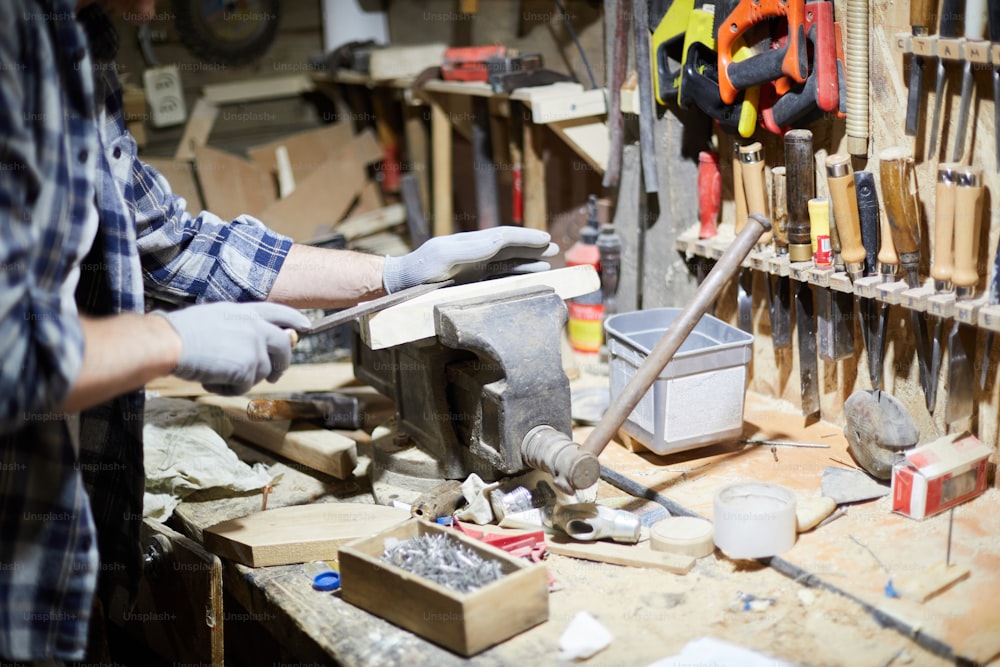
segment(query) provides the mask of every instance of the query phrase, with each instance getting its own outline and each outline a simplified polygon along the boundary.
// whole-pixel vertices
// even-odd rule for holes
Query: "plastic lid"
[[[340,588],[341,578],[337,572],[332,571],[327,571],[313,576],[313,589],[321,591],[331,591]]]

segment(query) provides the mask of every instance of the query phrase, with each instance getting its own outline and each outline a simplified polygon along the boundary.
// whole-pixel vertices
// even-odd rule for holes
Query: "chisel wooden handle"
[[[789,259],[793,262],[811,261],[812,257],[808,203],[815,195],[815,173],[813,153],[813,135],[810,130],[790,130],[785,136],[785,161],[786,171]]]
[[[734,230],[736,234],[740,233],[746,224],[749,211],[748,209],[740,160],[740,145],[738,141],[734,141],[733,146],[732,166],[734,191],[735,213],[735,223]]]
[[[832,202],[833,212],[841,244],[841,258],[852,281],[864,275],[865,250],[861,237],[860,221],[856,188],[850,156],[846,154],[836,154],[826,157],[827,180]]]
[[[865,263],[865,276],[872,276],[878,273],[879,238],[881,219],[879,203],[873,173],[863,170],[854,173],[857,195],[857,199],[862,241],[866,252]]]
[[[914,34],[920,34],[917,30],[929,31],[935,24],[935,15],[937,8],[937,2],[934,0],[910,0],[909,14],[910,22]]]
[[[890,147],[879,153],[881,183],[892,241],[900,262],[907,274],[907,282],[912,288],[918,285],[919,252],[920,238],[918,205],[914,188],[913,158],[909,150],[902,147]]]
[[[786,169],[783,165],[772,169],[772,190],[771,194],[772,234],[775,250],[778,255],[787,255],[788,249],[787,224],[788,220],[787,209],[787,196]]]
[[[955,196],[955,264],[952,279],[956,289],[956,296],[960,299],[972,298],[979,279],[977,268],[979,231],[983,200],[982,170],[974,167],[964,167],[957,172],[957,184]]]
[[[765,164],[763,158],[763,148],[761,142],[754,142],[739,148],[739,157],[743,183],[744,194],[748,213],[757,213],[771,220],[766,193],[765,182]],[[765,232],[758,241],[758,249],[771,243],[772,236],[771,232]]]
[[[935,291],[950,291],[954,264],[953,240],[955,231],[956,173],[955,169],[962,166],[951,163],[944,163],[939,165],[937,174],[934,228],[934,238],[933,259],[931,267],[931,275],[935,282]]]

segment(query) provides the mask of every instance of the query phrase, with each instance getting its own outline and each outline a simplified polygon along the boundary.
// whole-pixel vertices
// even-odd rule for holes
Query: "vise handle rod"
[[[582,450],[598,457],[672,358],[702,317],[716,300],[724,287],[735,275],[761,235],[771,229],[770,220],[758,214],[750,214],[747,223],[726,250],[695,293],[691,301],[682,311],[657,343],[647,358],[637,370],[633,378],[611,404],[600,421],[581,446]]]

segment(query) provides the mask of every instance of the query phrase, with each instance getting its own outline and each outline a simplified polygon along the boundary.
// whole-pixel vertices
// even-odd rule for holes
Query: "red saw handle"
[[[718,29],[718,70],[720,94],[726,104],[734,104],[739,91],[731,79],[728,70],[733,61],[734,43],[754,25],[771,18],[786,17],[788,25],[788,41],[782,61],[782,73],[803,84],[808,76],[808,60],[805,53],[806,46],[805,27],[805,6],[803,0],[742,0]],[[759,56],[741,62],[740,69],[747,70]],[[747,73],[751,80],[757,77]],[[762,82],[771,79],[766,77]]]

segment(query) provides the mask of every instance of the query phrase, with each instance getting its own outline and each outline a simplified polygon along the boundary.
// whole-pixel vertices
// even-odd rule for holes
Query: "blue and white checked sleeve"
[[[0,361],[0,434],[15,430],[34,414],[49,412],[63,402],[82,366],[83,333],[74,308],[61,303],[61,288],[74,261],[84,252],[80,230],[73,220],[81,199],[87,202],[82,183],[86,167],[79,164],[94,160],[97,142],[81,136],[64,137],[64,117],[48,112],[59,107],[58,78],[40,79],[45,74],[19,64],[34,62],[39,54],[29,58],[30,41],[20,32],[24,25],[15,3],[0,4],[0,75],[0,240]],[[76,151],[77,164],[65,165],[67,149]]]

